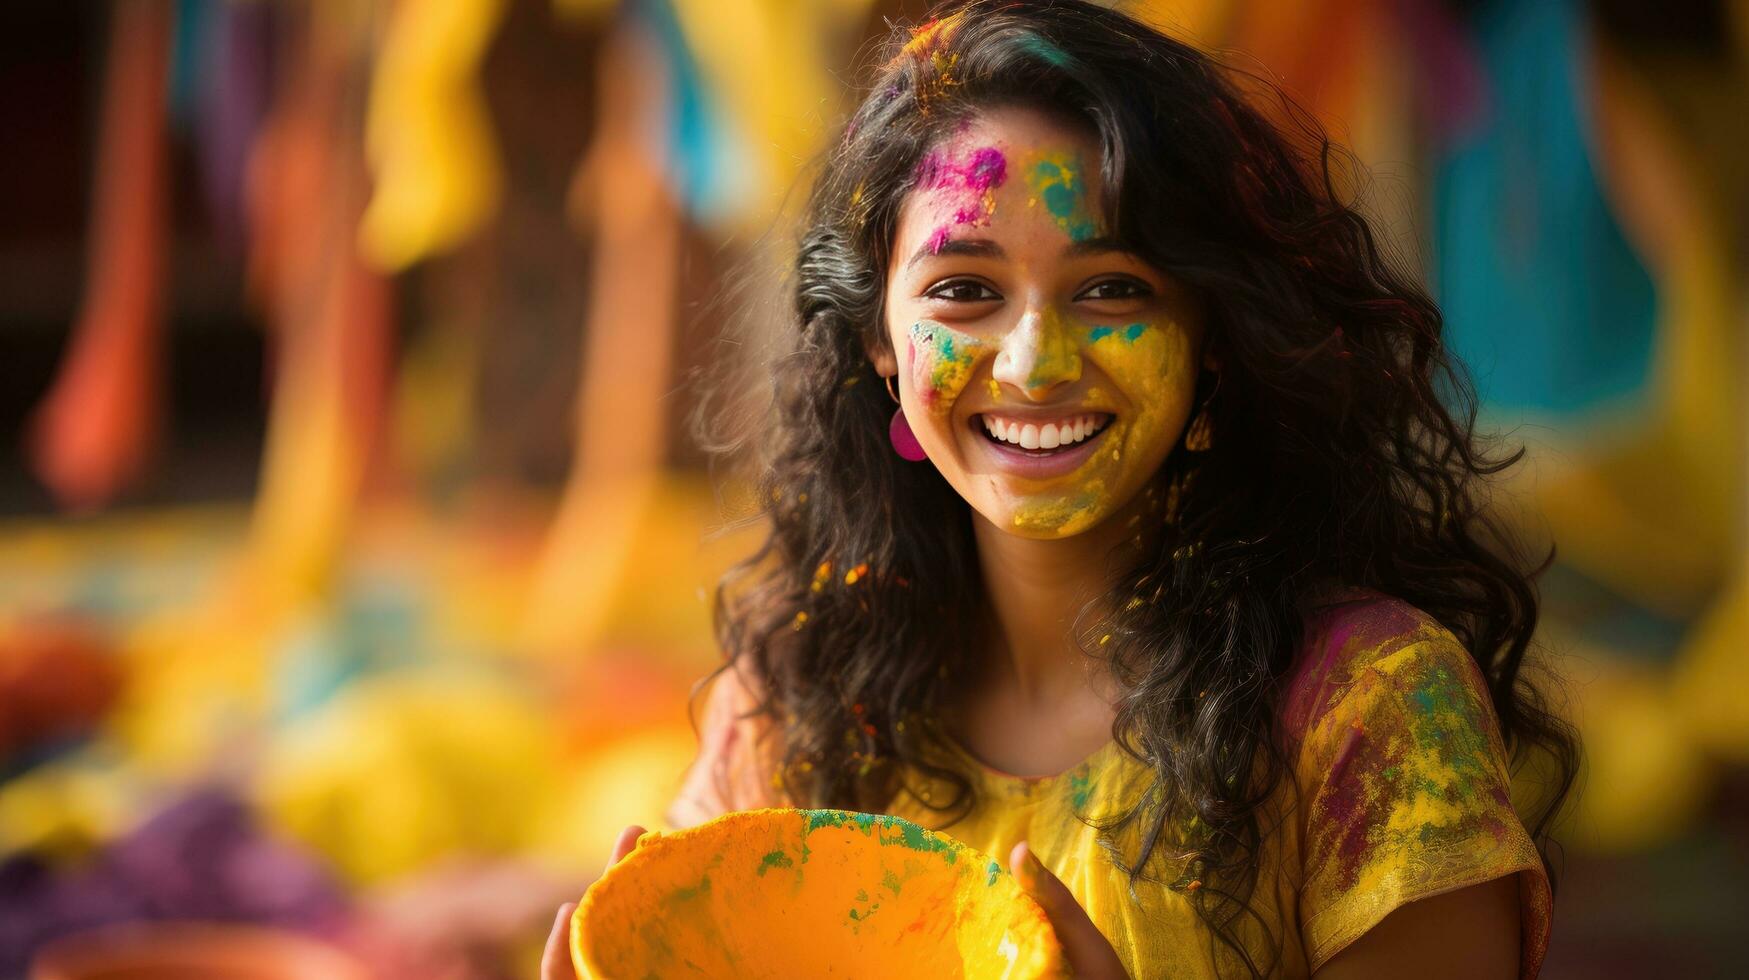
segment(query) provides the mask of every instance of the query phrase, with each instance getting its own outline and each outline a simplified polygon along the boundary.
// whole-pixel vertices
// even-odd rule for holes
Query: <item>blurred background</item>
[[[555,906],[582,893],[625,823],[655,825],[694,748],[687,687],[714,664],[707,590],[757,539],[735,485],[714,479],[681,425],[733,309],[771,299],[759,272],[784,260],[784,210],[841,115],[870,41],[926,5],[866,0],[118,0],[0,5],[0,976],[75,976],[92,930],[150,922],[153,934],[255,964],[303,962],[324,977],[531,978]],[[1534,539],[1558,542],[1540,641],[1589,752],[1582,797],[1568,823],[1549,977],[1749,976],[1749,539],[1745,254],[1749,254],[1749,4],[1738,0],[1155,0],[1126,8],[1284,85],[1371,169],[1348,188],[1434,288],[1485,401],[1485,422],[1530,452],[1497,501]],[[177,933],[189,921],[233,923],[224,933]]]

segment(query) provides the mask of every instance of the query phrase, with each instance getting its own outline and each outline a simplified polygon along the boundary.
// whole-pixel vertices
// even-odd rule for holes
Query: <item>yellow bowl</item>
[[[1023,892],[1001,863],[951,838],[898,818],[836,810],[767,809],[732,813],[685,831],[643,834],[634,850],[588,890],[571,922],[571,954],[579,977],[601,980],[683,977],[789,978],[818,977],[1046,978],[1066,975],[1061,949],[1042,909]]]

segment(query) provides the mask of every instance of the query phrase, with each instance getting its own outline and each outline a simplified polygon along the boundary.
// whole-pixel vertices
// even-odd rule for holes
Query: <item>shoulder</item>
[[[698,716],[699,751],[686,775],[680,792],[665,817],[672,827],[692,826],[731,811],[779,805],[772,784],[779,751],[772,721],[763,711],[762,685],[752,675],[731,663],[709,678]]]
[[[1515,874],[1520,878],[1525,975],[1533,975],[1548,935],[1549,891],[1540,856],[1511,805],[1508,759],[1484,675],[1459,638],[1422,609],[1375,591],[1324,607],[1311,617],[1285,694],[1283,718],[1299,805],[1302,928],[1314,970],[1403,904]]]
[[[763,700],[763,686],[741,666],[731,663],[723,666],[721,670],[706,678],[700,717],[700,732],[730,727],[758,710]]]
[[[1284,730],[1292,738],[1301,737],[1346,703],[1392,693],[1406,696],[1431,684],[1452,685],[1478,693],[1486,701],[1484,681],[1474,659],[1455,634],[1427,612],[1396,597],[1368,589],[1348,589],[1316,608],[1307,619],[1301,644],[1288,678],[1282,702]]]

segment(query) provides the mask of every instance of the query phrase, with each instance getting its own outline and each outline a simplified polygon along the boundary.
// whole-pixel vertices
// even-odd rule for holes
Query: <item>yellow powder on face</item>
[[[1040,347],[1049,346],[1044,337],[1055,332],[1067,336],[1075,357],[1092,361],[1123,395],[1116,403],[1107,400],[1103,392],[1089,389],[1085,401],[1121,409],[1106,439],[1109,444],[1074,473],[1061,478],[1066,485],[1062,491],[1048,487],[1019,506],[1010,518],[1015,531],[1059,538],[1087,530],[1124,505],[1129,495],[1146,484],[1150,474],[1129,470],[1164,457],[1187,418],[1195,384],[1193,335],[1172,321],[1152,321],[1119,327],[1093,327],[1052,314],[1040,326]]]
[[[1001,401],[1001,388],[999,383],[993,378],[987,379],[987,383],[990,394],[993,401]]]
[[[1081,532],[1092,526],[1108,512],[1106,486],[1102,479],[1087,480],[1079,490],[1068,496],[1029,502],[1016,511],[1012,519],[1014,530],[1058,537],[1065,537]]]
[[[1126,449],[1158,448],[1161,443],[1175,441],[1177,432],[1167,433],[1164,428],[1178,417],[1194,388],[1194,373],[1188,371],[1192,346],[1186,332],[1171,325],[1144,322],[1117,329],[1095,328],[1089,355],[1139,409],[1130,419],[1119,418],[1109,452],[1101,455],[1113,467],[1123,462]]]
[[[910,350],[908,354],[913,385],[926,408],[938,415],[946,415],[972,377],[978,361],[991,352],[991,347],[981,340],[937,322],[924,320],[913,324],[909,330]]]
[[[1018,356],[1030,357],[1031,365],[1026,382],[1027,388],[1042,388],[1056,383],[1075,380],[1080,376],[1081,366],[1077,335],[1080,331],[1072,327],[1054,306],[1048,306],[1042,312],[1036,334],[1025,331],[1016,331],[1019,336],[1011,334],[1005,343],[1023,344],[1031,339],[1036,345],[1036,350],[1021,352]]]

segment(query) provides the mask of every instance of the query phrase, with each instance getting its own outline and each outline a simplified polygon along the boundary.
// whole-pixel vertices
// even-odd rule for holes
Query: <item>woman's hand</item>
[[[1069,889],[1032,854],[1029,843],[1023,840],[1011,850],[1009,864],[1020,885],[1044,910],[1062,947],[1074,977],[1078,980],[1128,980],[1128,974],[1114,949],[1073,896]]]
[[[577,906],[577,902],[567,902],[560,907],[543,953],[541,980],[576,980],[569,949],[570,920]],[[609,869],[633,849],[639,837],[645,832],[644,828],[634,825],[623,829],[614,845],[607,865]]]

